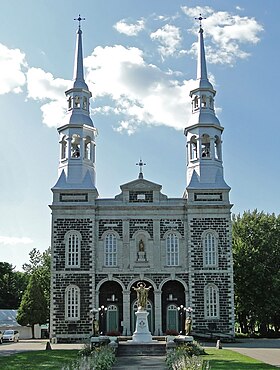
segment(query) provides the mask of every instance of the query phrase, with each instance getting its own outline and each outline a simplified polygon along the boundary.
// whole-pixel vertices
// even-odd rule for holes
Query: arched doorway
[[[118,282],[114,281],[105,281],[101,286],[99,290],[99,309],[104,307],[104,311],[103,316],[99,315],[99,323],[100,329],[103,333],[116,335],[122,332],[121,324],[123,319],[123,300],[122,287]]]
[[[179,320],[179,316],[178,307],[181,305],[185,306],[186,299],[185,298],[185,288],[182,283],[176,280],[169,280],[163,285],[162,290],[162,328],[164,333],[178,333],[182,330],[181,326],[183,325],[182,320]]]

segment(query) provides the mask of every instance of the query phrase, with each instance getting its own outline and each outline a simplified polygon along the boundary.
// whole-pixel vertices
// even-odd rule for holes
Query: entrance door
[[[170,330],[178,332],[178,310],[176,305],[172,304],[171,304],[167,306],[167,315],[166,330],[168,331]]]
[[[107,331],[108,333],[113,332],[119,332],[119,316],[118,307],[115,305],[110,305],[108,306],[107,315]]]

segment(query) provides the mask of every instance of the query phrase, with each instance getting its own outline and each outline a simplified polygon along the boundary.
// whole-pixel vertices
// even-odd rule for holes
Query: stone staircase
[[[156,342],[152,343],[136,343],[138,344],[128,342],[126,341],[120,341],[118,345],[117,351],[117,355],[118,357],[129,356],[165,356],[166,354],[166,343],[163,341]]]

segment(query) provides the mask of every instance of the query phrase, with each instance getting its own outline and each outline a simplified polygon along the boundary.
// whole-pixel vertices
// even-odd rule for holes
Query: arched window
[[[198,96],[195,96],[194,101],[193,99],[193,104],[194,110],[198,109],[199,107],[199,100]]]
[[[83,109],[86,110],[87,110],[88,106],[88,101],[87,97],[84,96],[83,99]]]
[[[201,146],[201,154],[202,158],[210,158],[210,139],[209,135],[205,134],[202,135]]]
[[[204,259],[204,266],[209,267],[213,267],[217,266],[217,239],[213,232],[209,231],[204,234],[203,239]]]
[[[81,234],[77,231],[70,231],[66,233],[65,238],[65,245],[66,257],[65,255],[66,263],[66,267],[80,267],[80,263],[81,245]]]
[[[177,235],[173,233],[169,234],[168,235],[166,241],[166,262],[167,266],[178,266],[179,262],[179,241]]]
[[[71,285],[66,288],[65,295],[65,319],[67,320],[71,320],[75,321],[80,319],[80,290],[78,286],[74,285]]]
[[[105,266],[110,267],[118,266],[117,265],[117,239],[115,235],[113,234],[107,234],[105,238],[104,258],[104,262]]]
[[[80,156],[80,136],[76,134],[75,133],[72,137],[71,144],[71,157],[74,158],[79,158]]]
[[[67,144],[66,137],[64,136],[61,141],[61,158],[62,160],[67,158]]]
[[[205,314],[206,318],[219,318],[219,291],[218,287],[214,284],[208,284],[205,288],[204,294],[205,302]]]
[[[81,104],[80,97],[81,96],[75,95],[74,100],[74,108],[80,108]]]
[[[195,136],[193,136],[190,141],[190,159],[192,160],[197,159],[197,140]]]
[[[91,158],[91,138],[87,136],[85,139],[84,144],[84,158],[90,160]]]
[[[202,95],[202,108],[206,108],[207,106],[207,97],[204,95]]]
[[[221,158],[221,141],[219,137],[217,136],[215,136],[214,147],[215,145],[215,159],[216,159],[220,160]]]

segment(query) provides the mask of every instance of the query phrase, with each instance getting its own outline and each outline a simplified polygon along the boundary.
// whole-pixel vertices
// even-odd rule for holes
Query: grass
[[[211,370],[262,370],[277,369],[277,367],[270,365],[264,363],[257,360],[227,349],[218,350],[214,348],[206,348],[207,355],[202,358],[210,362]]]
[[[6,356],[0,356],[0,370],[40,370],[44,369],[51,370],[60,370],[63,365],[71,363],[75,359],[77,358],[78,350],[55,350],[47,351],[44,350],[40,351],[35,351],[19,353],[14,355]],[[211,370],[267,370],[276,369],[276,367],[269,365],[227,349],[217,350],[214,348],[206,348],[207,355],[203,356],[204,359],[210,362]]]
[[[61,369],[63,365],[71,363],[73,360],[77,358],[78,350],[55,350],[47,351],[43,350],[41,351],[36,351],[24,352],[8,356],[0,356],[0,369],[3,370],[39,370],[43,369],[52,370],[57,370]]]

